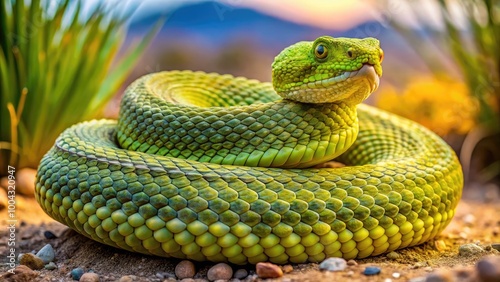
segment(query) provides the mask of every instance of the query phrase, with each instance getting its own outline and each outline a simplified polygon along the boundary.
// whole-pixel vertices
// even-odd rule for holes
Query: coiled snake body
[[[362,258],[422,243],[436,236],[451,220],[462,191],[463,179],[460,165],[454,153],[444,141],[418,124],[359,103],[377,88],[383,54],[377,40],[321,37],[313,42],[300,42],[284,50],[273,62],[273,85],[226,75],[186,72],[166,72],[148,75],[135,82],[125,91],[119,121],[101,120],[82,123],[67,129],[41,161],[37,174],[36,198],[47,214],[82,234],[99,242],[131,251],[167,257],[230,262],[239,264],[269,261],[277,263],[319,261],[327,257]],[[347,165],[339,168],[309,168],[333,158]]]

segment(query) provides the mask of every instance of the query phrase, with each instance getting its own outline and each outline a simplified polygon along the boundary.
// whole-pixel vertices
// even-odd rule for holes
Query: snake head
[[[383,59],[383,52],[377,39],[373,38],[358,39],[354,38],[335,38],[328,36],[322,36],[313,41],[305,42],[299,42],[283,50],[275,59],[272,66],[273,74],[273,86],[276,92],[284,98],[304,103],[328,103],[343,102],[354,105],[360,103],[378,88],[380,78],[382,74],[381,63]]]

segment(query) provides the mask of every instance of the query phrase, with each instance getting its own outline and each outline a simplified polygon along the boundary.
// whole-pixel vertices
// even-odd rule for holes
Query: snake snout
[[[378,89],[378,88],[380,81],[380,77],[377,73],[374,66],[369,64],[364,64],[362,68],[358,71],[357,75],[365,79],[370,88],[370,93],[371,93]]]

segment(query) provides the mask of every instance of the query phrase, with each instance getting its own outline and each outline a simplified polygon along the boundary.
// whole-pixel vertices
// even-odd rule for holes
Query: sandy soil
[[[350,266],[343,272],[321,272],[316,263],[293,265],[293,271],[284,275],[279,281],[391,281],[407,281],[412,278],[425,276],[432,272],[452,269],[456,272],[470,268],[484,255],[498,255],[497,251],[488,247],[492,243],[500,243],[500,203],[497,198],[486,200],[483,191],[466,191],[466,200],[462,200],[458,208],[456,216],[446,230],[436,239],[419,246],[397,251],[399,257],[391,260],[385,255],[356,261],[358,265]],[[138,281],[164,281],[166,277],[173,276],[175,266],[180,261],[130,253],[94,242],[58,223],[45,215],[34,199],[18,197],[17,209],[18,227],[18,252],[25,253],[38,250],[49,242],[55,248],[57,269],[52,271],[46,270],[39,271],[39,281],[72,281],[68,273],[75,267],[83,267],[86,271],[91,270],[100,275],[101,281],[115,281],[126,275],[136,275]],[[485,252],[470,256],[459,256],[458,251],[459,246],[466,243],[477,243],[485,248]],[[195,278],[206,278],[206,273],[213,263],[196,263],[197,271]],[[361,273],[368,266],[379,266],[382,272],[376,276],[366,276]],[[6,240],[0,240],[0,253],[4,259],[8,251]],[[4,208],[0,213],[0,223],[2,227],[7,226],[7,212]],[[46,239],[43,231],[50,231],[57,235],[57,239]],[[245,268],[252,273],[256,269],[251,264],[245,267],[234,266],[234,269]],[[1,228],[0,237],[5,239],[8,234],[6,228]],[[7,271],[7,265],[1,264],[0,273]],[[255,276],[246,280],[256,280]]]

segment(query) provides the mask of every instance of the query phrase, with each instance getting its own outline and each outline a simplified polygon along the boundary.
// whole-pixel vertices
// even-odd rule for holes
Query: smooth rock
[[[137,281],[137,276],[133,275],[125,275],[127,276],[123,276],[117,281],[122,282],[132,282]]]
[[[28,267],[33,270],[39,270],[43,268],[45,264],[43,260],[35,255],[30,253],[25,253],[27,254],[23,254],[20,258],[19,263]]]
[[[475,224],[476,220],[475,216],[472,214],[467,214],[463,217],[463,221],[465,225],[469,226],[473,226]]]
[[[87,272],[82,275],[79,280],[81,282],[99,282],[100,280],[99,275],[95,273],[91,272]]]
[[[347,265],[350,266],[355,266],[359,264],[355,261],[356,260],[351,259],[347,261]]]
[[[444,240],[436,240],[434,243],[435,248],[440,252],[442,252],[446,251],[446,242],[445,244]]]
[[[462,256],[466,256],[475,255],[484,252],[483,248],[475,244],[471,243],[467,244],[465,244],[460,246],[459,249],[459,255]]]
[[[247,277],[248,275],[248,271],[245,269],[239,269],[235,272],[234,273],[233,277],[237,279],[243,279]]]
[[[37,256],[42,259],[45,264],[46,264],[53,261],[55,257],[54,249],[53,248],[50,244],[46,244],[45,246],[36,253],[36,257]]]
[[[79,280],[85,272],[84,271],[82,268],[76,268],[70,271],[72,272],[70,273],[73,280],[79,281]]]
[[[46,231],[44,231],[44,235],[46,239],[54,239],[58,238],[54,233],[48,230]]]
[[[332,271],[343,271],[347,266],[347,262],[345,259],[341,258],[340,258],[333,257],[325,259],[319,266],[319,269],[323,270]]]
[[[24,265],[19,265],[14,269],[13,274],[9,272],[2,274],[2,278],[6,279],[2,281],[11,282],[25,282],[36,281],[36,279],[38,275],[39,274],[28,267]]]
[[[364,271],[363,270],[363,274],[369,276],[373,275],[377,275],[380,274],[381,270],[379,267],[371,266],[373,267],[366,267]]]
[[[16,172],[16,192],[22,195],[33,197],[34,197],[35,185],[36,174],[36,170],[29,168],[23,168]]]
[[[259,262],[256,266],[256,272],[259,278],[278,278],[283,276],[283,272],[281,268],[277,265],[271,263],[263,262]]]
[[[389,252],[386,256],[388,259],[395,260],[401,257],[400,254],[396,253],[398,252],[391,251],[393,252]]]
[[[233,275],[233,271],[231,267],[228,264],[224,263],[218,263],[209,269],[207,273],[207,277],[209,281],[213,281],[223,279],[227,280],[231,279]]]
[[[0,210],[1,210],[8,207],[8,202],[7,193],[4,189],[0,188]]]
[[[57,269],[57,265],[53,262],[48,262],[50,263],[46,264],[44,268],[48,270],[52,270]]]
[[[500,281],[500,257],[496,256],[492,256],[490,257],[486,257],[480,260],[476,265],[476,269],[480,278],[481,278],[481,281],[485,282],[489,282]]]
[[[282,269],[284,273],[289,273],[293,271],[293,266],[289,265],[286,265],[282,266]]]
[[[175,275],[176,275],[178,279],[191,278],[193,278],[196,273],[195,266],[192,261],[186,260],[182,261],[176,265],[175,270]]]

